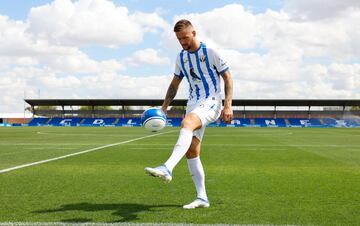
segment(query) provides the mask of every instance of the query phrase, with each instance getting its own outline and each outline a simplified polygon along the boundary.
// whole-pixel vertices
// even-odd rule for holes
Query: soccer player
[[[225,123],[230,123],[233,117],[232,104],[233,84],[230,72],[227,65],[215,50],[206,46],[205,43],[199,42],[196,38],[196,32],[190,21],[184,19],[177,22],[174,27],[174,31],[179,42],[183,49],[177,57],[174,76],[167,91],[165,99],[162,106],[162,110],[166,113],[169,105],[176,95],[179,86],[184,77],[189,82],[189,94],[186,111],[186,115],[182,122],[179,136],[172,153],[168,160],[162,165],[155,168],[148,167],[144,169],[148,174],[159,178],[170,183],[172,179],[172,171],[185,154],[187,158],[188,167],[197,191],[197,198],[189,204],[182,207],[186,209],[191,209],[201,207],[209,207],[210,203],[207,196],[205,186],[205,176],[202,164],[200,160],[200,148],[206,125],[216,121],[221,116]],[[221,111],[222,103],[220,82],[221,82],[220,76],[224,79],[225,95],[224,107]]]

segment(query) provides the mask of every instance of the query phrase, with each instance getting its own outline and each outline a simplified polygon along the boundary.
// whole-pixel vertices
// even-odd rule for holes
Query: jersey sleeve
[[[222,58],[218,52],[213,49],[211,49],[212,57],[213,61],[213,65],[216,69],[216,70],[219,75],[223,75],[229,68],[226,61]]]
[[[180,64],[180,57],[178,54],[175,64],[175,70],[174,75],[178,77],[180,79],[181,79],[185,76],[184,75],[181,69]]]

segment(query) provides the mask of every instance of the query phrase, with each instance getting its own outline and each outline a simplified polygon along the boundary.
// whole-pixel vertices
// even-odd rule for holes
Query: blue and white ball
[[[144,111],[141,117],[141,122],[144,127],[149,131],[153,132],[157,132],[163,129],[166,125],[166,116],[164,112],[161,109],[153,107]]]

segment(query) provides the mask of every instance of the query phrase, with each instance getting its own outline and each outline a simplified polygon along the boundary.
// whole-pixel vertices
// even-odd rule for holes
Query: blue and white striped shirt
[[[190,52],[183,49],[179,54],[176,61],[175,71],[175,75],[181,79],[185,76],[189,84],[189,102],[195,102],[206,99],[209,97],[219,96],[221,92],[220,83],[220,77],[224,72],[228,70],[228,66],[214,49],[206,47],[205,43],[201,43],[199,49],[194,52]]]

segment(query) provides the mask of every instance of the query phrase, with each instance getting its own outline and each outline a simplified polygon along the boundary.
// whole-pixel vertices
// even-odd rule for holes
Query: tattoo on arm
[[[169,106],[172,101],[176,95],[178,88],[179,87],[176,87],[172,84],[171,83],[167,91],[167,92],[164,102],[163,106],[164,105]]]

